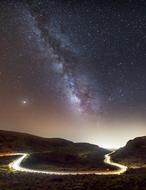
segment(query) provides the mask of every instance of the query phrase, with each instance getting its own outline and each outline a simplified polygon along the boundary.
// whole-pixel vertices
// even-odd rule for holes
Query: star
[[[25,106],[26,104],[27,106],[29,102],[28,99],[22,99],[20,103],[21,103],[21,105]]]

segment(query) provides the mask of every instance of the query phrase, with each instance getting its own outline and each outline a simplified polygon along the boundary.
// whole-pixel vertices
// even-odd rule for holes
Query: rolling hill
[[[101,170],[109,169],[113,169],[114,168],[107,165],[103,162],[104,158],[104,155],[110,152],[110,151],[102,148],[96,145],[91,144],[87,143],[74,143],[74,142],[63,139],[57,138],[44,138],[23,133],[3,131],[0,131],[0,152],[25,152],[30,153],[30,156],[23,164],[32,168],[39,168],[44,169],[42,168],[51,169],[49,168],[58,169],[64,170],[69,168],[70,170],[85,169],[97,169],[97,168]]]
[[[41,152],[46,151],[57,148],[58,147],[65,147],[73,144],[73,142],[64,139],[56,138],[45,138],[32,135],[24,133],[15,132],[5,131],[0,130],[0,152]]]
[[[146,136],[142,136],[144,137],[136,137],[135,139],[128,141],[125,147],[121,148],[115,152],[112,156],[112,159],[118,162],[126,163],[129,167],[137,167],[146,166]]]

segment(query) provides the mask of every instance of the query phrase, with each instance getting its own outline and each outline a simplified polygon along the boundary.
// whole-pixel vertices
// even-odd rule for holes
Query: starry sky
[[[136,136],[146,135],[146,122],[145,120],[146,108],[146,17],[145,10],[146,4],[145,0],[36,0],[2,0],[0,3],[0,108],[0,129],[11,130],[31,133],[47,137],[58,137],[70,139],[74,141],[84,141],[94,143],[106,147],[117,147],[121,146],[128,140]]]

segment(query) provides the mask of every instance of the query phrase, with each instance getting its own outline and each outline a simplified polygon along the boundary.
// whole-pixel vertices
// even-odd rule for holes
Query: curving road
[[[128,167],[114,162],[111,159],[111,155],[116,151],[114,151],[110,153],[105,155],[104,158],[104,163],[108,164],[109,165],[117,167],[117,170],[109,171],[110,170],[101,172],[95,171],[53,171],[37,170],[26,168],[21,166],[22,161],[23,161],[29,157],[29,154],[27,153],[14,153],[0,154],[0,156],[15,156],[20,155],[20,157],[15,160],[11,163],[9,164],[9,168],[13,169],[15,171],[25,172],[34,173],[44,174],[53,175],[87,175],[91,174],[100,175],[119,175],[125,172],[126,172],[127,168]]]

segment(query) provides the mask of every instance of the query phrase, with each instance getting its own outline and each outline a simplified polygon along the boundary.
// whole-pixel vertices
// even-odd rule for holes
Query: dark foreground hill
[[[67,140],[56,138],[44,138],[23,133],[14,132],[0,131],[0,152],[27,152],[31,154],[29,158],[25,161],[25,165],[33,168],[48,169],[62,169],[64,170],[69,168],[74,170],[82,168],[87,169],[100,168],[101,170],[106,168],[107,169],[111,169],[111,167],[103,163],[104,157],[104,155],[111,151],[102,148],[96,145],[91,144],[87,143],[75,143]]]
[[[45,138],[28,134],[24,133],[15,132],[5,131],[0,130],[0,152],[4,152],[8,151],[12,152],[16,151],[21,152],[42,152],[61,149],[68,149],[66,150],[71,151],[73,150],[75,152],[79,151],[83,152],[88,151],[86,152],[95,151],[99,152],[100,156],[102,153],[103,155],[111,151],[102,148],[96,145],[87,143],[75,143],[71,141],[59,138]]]
[[[125,147],[121,148],[115,152],[112,156],[112,158],[116,161],[125,163],[130,166],[134,167],[135,165],[135,167],[140,166],[146,166],[146,136],[142,136],[144,137],[138,137],[132,140],[128,141]]]
[[[67,146],[69,147],[64,147],[53,150],[49,152],[41,153],[35,153],[30,155],[27,160],[23,163],[25,167],[48,170],[64,170],[62,171],[69,170],[96,170],[114,169],[111,167],[103,162],[104,158],[104,156],[108,151],[105,150],[94,145],[92,145],[84,143],[74,143],[74,144]]]
[[[58,138],[45,138],[32,135],[24,133],[15,132],[5,131],[0,130],[0,152],[16,152],[14,151],[21,152],[41,152],[46,151],[57,148],[58,147],[63,147],[68,146],[73,144],[73,142],[66,140]]]

